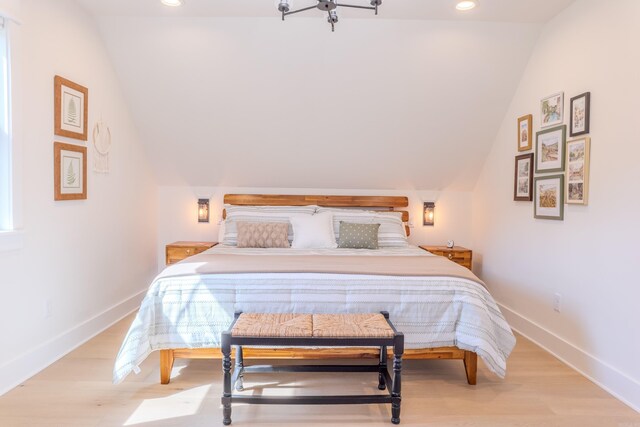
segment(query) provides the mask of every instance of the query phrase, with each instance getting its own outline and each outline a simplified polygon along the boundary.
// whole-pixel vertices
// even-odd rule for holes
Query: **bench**
[[[378,314],[282,314],[236,313],[232,326],[222,334],[223,399],[223,425],[231,425],[231,403],[266,404],[299,404],[304,405],[331,404],[391,404],[391,422],[396,425],[400,423],[402,357],[404,352],[404,337],[391,323],[387,311]],[[387,394],[312,396],[253,396],[234,394],[233,390],[242,391],[244,374],[255,372],[264,373],[291,372],[378,372],[378,390],[387,390]],[[283,366],[261,365],[245,366],[242,346],[330,347],[378,347],[380,351],[379,362],[375,364],[363,365],[289,365]],[[393,378],[388,370],[387,347],[393,347]],[[232,375],[231,347],[235,347],[235,365]]]

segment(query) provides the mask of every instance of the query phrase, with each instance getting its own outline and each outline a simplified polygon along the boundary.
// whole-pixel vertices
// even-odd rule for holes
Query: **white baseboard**
[[[640,382],[631,377],[605,362],[579,348],[544,328],[533,321],[523,316],[506,306],[499,304],[501,310],[511,327],[516,331],[547,351],[566,364],[580,373],[610,394],[636,411],[640,413]]]
[[[68,330],[14,359],[0,366],[0,396],[14,388],[61,358],[122,319],[139,308],[142,299],[147,290],[143,290],[120,302],[99,314],[77,326]]]

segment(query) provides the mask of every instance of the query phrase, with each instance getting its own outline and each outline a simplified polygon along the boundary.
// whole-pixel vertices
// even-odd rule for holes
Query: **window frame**
[[[0,185],[4,186],[3,192],[4,196],[0,203],[0,252],[20,249],[23,245],[24,232],[16,227],[19,222],[17,217],[16,166],[18,164],[16,156],[16,144],[13,124],[15,123],[13,95],[14,95],[14,82],[12,78],[15,68],[12,52],[12,37],[11,24],[16,21],[7,16],[0,16],[0,25],[3,36],[0,41],[4,46],[0,50],[4,50],[4,55],[7,59],[6,63],[0,66],[6,66],[6,77],[5,82],[0,81],[0,95],[0,104],[4,103],[6,107],[5,117],[0,117],[0,121],[6,121],[6,126],[7,137],[4,146],[0,148],[0,167],[4,172],[4,176],[0,178]]]

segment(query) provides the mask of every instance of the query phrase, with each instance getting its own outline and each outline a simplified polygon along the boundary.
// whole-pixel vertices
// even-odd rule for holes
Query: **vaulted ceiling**
[[[161,184],[168,185],[407,189],[472,189],[543,24],[572,1],[568,0],[482,0],[474,15],[454,14],[450,0],[386,0],[377,19],[357,19],[368,12],[345,14],[334,34],[321,14],[311,10],[308,17],[293,16],[283,23],[278,19],[273,0],[187,0],[184,8],[165,8],[157,0],[77,0],[95,14],[135,120]],[[296,6],[314,3],[308,0],[296,0]]]

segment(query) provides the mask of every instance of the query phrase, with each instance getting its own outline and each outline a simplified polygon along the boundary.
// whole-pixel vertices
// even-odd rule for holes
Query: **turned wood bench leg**
[[[160,368],[161,384],[169,384],[171,378],[171,374],[174,363],[174,350],[168,349],[170,350],[160,350]]]
[[[464,360],[463,358],[467,379],[469,385],[476,385],[477,381],[477,354],[473,352],[469,351],[465,351]]]

